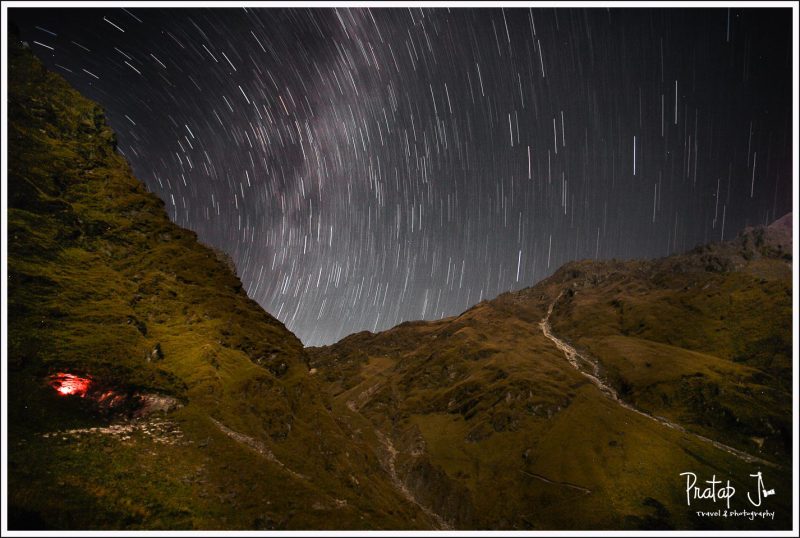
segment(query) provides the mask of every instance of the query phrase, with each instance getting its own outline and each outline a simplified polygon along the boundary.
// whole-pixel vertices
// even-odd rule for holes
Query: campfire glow
[[[97,399],[98,403],[105,406],[110,407],[114,407],[118,405],[123,402],[124,396],[118,394],[111,390],[108,390],[100,395]]]
[[[65,373],[58,373],[50,376],[50,385],[60,396],[76,395],[81,397],[85,397],[92,383],[91,379],[87,377],[81,377],[76,375]]]

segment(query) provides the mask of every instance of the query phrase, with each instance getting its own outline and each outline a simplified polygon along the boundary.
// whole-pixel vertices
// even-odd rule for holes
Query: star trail
[[[148,188],[162,198],[171,219],[232,256],[247,293],[309,345],[328,344],[359,330],[381,331],[403,321],[456,315],[479,301],[535,284],[571,259],[656,257],[683,251],[701,243],[733,238],[745,225],[766,224],[792,209],[791,10],[773,8],[549,9],[514,6],[503,8],[346,8],[290,9],[242,8],[8,9],[24,41],[50,68],[104,107],[119,138],[119,149]]]

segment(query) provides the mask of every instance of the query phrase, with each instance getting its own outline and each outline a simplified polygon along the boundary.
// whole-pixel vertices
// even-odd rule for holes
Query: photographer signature
[[[698,479],[696,474],[692,472],[684,472],[679,474],[686,477],[686,491],[687,505],[691,506],[692,500],[703,499],[707,499],[716,502],[720,500],[725,500],[728,509],[730,506],[730,502],[736,493],[736,488],[730,484],[730,480],[726,480],[724,485],[722,481],[717,479],[716,475],[712,475],[711,480],[704,481],[705,486],[697,486]],[[749,476],[756,479],[755,492],[747,491],[747,497],[750,503],[755,507],[761,506],[763,499],[775,494],[775,489],[767,489],[764,483],[762,473],[760,472]],[[755,499],[753,497],[752,493],[754,493]]]

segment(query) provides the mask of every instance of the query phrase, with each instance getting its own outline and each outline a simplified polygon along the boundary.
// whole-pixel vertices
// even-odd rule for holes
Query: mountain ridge
[[[757,464],[777,480],[791,451],[791,233],[785,234],[792,216],[782,217],[774,227],[748,228],[732,240],[653,260],[571,261],[535,285],[479,303],[457,316],[431,321],[406,322],[381,333],[359,332],[329,346],[308,349],[312,365],[329,384],[330,394],[342,409],[365,416],[387,435],[406,441],[404,473],[410,484],[438,469],[466,506],[460,513],[440,501],[438,509],[458,523],[490,528],[499,520],[482,520],[477,514],[504,514],[515,528],[538,528],[544,519],[552,529],[570,525],[566,519],[529,515],[527,485],[508,478],[515,473],[574,491],[592,491],[581,502],[603,522],[594,524],[602,528],[678,528],[704,525],[683,511],[675,493],[664,490],[627,506],[624,518],[588,501],[611,482],[639,482],[627,469],[632,461],[613,462],[626,428],[601,447],[595,438],[583,438],[608,465],[599,475],[595,467],[576,474],[569,464],[547,451],[578,436],[581,428],[605,438],[609,435],[570,410],[576,407],[586,414],[604,410],[595,420],[619,416],[607,429],[641,420],[640,429],[663,439],[670,452],[658,452],[672,462],[675,450],[688,456],[694,465],[733,466]],[[491,459],[498,446],[509,455],[494,464],[506,470],[486,482],[475,476],[475,467]],[[480,491],[502,482],[510,493],[500,505]],[[555,427],[556,446],[535,439],[552,436]]]
[[[756,257],[777,257],[789,262],[788,272],[791,273],[792,247],[792,211],[767,225],[748,226],[730,240],[697,245],[683,253],[676,253],[661,257],[644,259],[637,258],[625,259],[598,259],[590,258],[566,261],[550,275],[535,283],[517,290],[511,290],[499,293],[494,299],[485,299],[469,307],[461,313],[443,317],[436,320],[415,319],[403,321],[392,327],[376,332],[365,329],[349,334],[330,344],[304,347],[307,349],[328,348],[357,335],[379,334],[400,327],[456,319],[465,313],[481,304],[490,302],[500,297],[510,294],[524,293],[559,273],[589,264],[620,264],[642,262],[660,262],[675,261],[674,270],[685,270],[689,268],[686,264],[689,254],[704,254],[691,262],[697,267],[702,267],[708,270],[741,268],[746,267],[745,262]]]

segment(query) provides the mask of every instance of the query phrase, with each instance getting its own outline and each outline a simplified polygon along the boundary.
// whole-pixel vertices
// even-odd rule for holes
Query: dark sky
[[[746,225],[766,223],[791,210],[791,9],[716,9],[240,9],[8,9],[32,50],[80,91],[103,105],[137,176],[165,201],[170,218],[233,256],[247,292],[309,345],[329,343],[357,330],[381,330],[410,319],[432,319],[457,314],[481,300],[534,284],[572,259],[653,257],[684,251],[700,243],[731,238]]]

